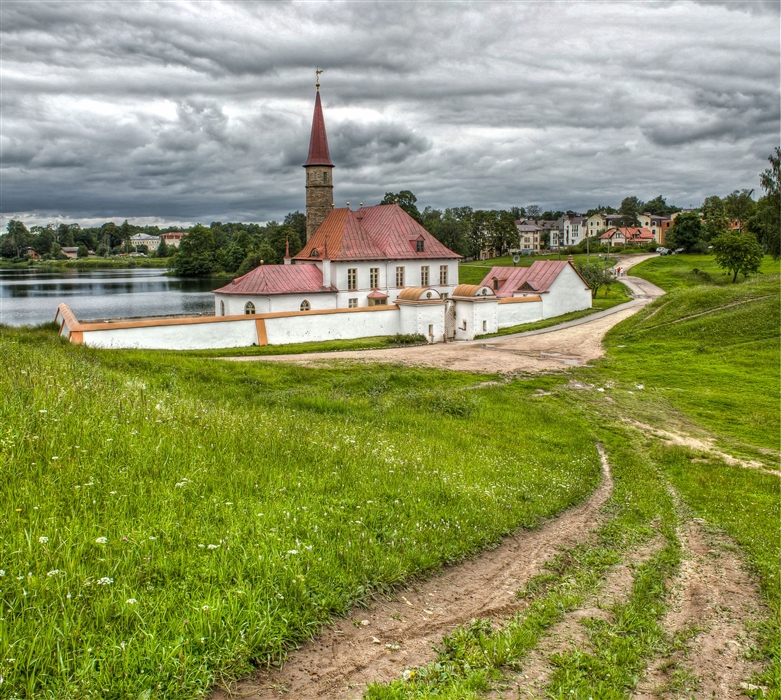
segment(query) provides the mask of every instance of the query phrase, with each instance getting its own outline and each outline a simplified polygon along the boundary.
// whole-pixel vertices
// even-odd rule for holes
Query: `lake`
[[[20,269],[0,269],[0,323],[11,325],[34,325],[53,321],[58,305],[65,302],[79,320],[138,317],[172,314],[195,314],[215,311],[212,290],[225,285],[221,280],[183,278],[165,275],[165,270],[159,267],[115,270],[65,270],[51,271]]]

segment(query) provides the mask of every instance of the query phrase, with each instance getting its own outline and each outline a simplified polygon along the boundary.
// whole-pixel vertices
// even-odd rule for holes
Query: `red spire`
[[[316,97],[308,157],[303,167],[317,165],[335,167],[330,159],[326,133],[321,104],[320,95],[318,90]]]

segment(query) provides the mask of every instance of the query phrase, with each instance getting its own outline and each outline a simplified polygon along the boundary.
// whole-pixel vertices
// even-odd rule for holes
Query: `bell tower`
[[[316,73],[317,77],[316,88],[317,89],[308,156],[307,160],[303,166],[306,172],[306,239],[309,241],[333,208],[333,188],[332,171],[334,166],[330,159],[326,133],[321,104],[319,76],[323,72],[318,69]]]

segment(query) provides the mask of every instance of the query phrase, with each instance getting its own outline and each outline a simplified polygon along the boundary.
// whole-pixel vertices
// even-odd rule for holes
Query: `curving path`
[[[263,671],[236,684],[229,693],[220,690],[213,693],[212,700],[226,700],[237,697],[258,700],[286,697],[298,700],[349,700],[361,698],[369,682],[384,682],[398,678],[404,669],[422,666],[435,658],[433,647],[443,637],[471,619],[510,615],[527,604],[514,595],[562,547],[570,547],[585,540],[600,522],[600,510],[611,494],[613,485],[609,464],[601,445],[597,445],[601,458],[603,481],[590,498],[533,531],[523,531],[506,539],[497,547],[418,583],[401,589],[393,600],[379,600],[369,609],[356,608],[292,654],[281,670]]]
[[[461,371],[492,373],[535,372],[555,370],[567,366],[581,366],[603,355],[602,338],[612,327],[663,294],[664,290],[640,278],[628,276],[620,278],[634,296],[631,301],[586,317],[543,329],[498,337],[494,339],[446,343],[411,347],[308,354],[226,358],[238,362],[259,361],[284,362],[309,365],[338,360],[397,363],[409,366],[426,366]],[[617,257],[617,265],[627,269],[655,255]]]

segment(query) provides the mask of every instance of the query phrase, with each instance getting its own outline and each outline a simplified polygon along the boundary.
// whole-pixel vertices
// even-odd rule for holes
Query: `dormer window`
[[[319,253],[318,249],[315,248],[314,247],[310,253],[310,257],[314,258],[318,258],[319,257]]]
[[[493,288],[495,291],[499,289],[499,281],[497,278],[493,278]]]
[[[424,250],[424,240],[421,239],[416,241],[416,252],[420,253],[425,251]]]

